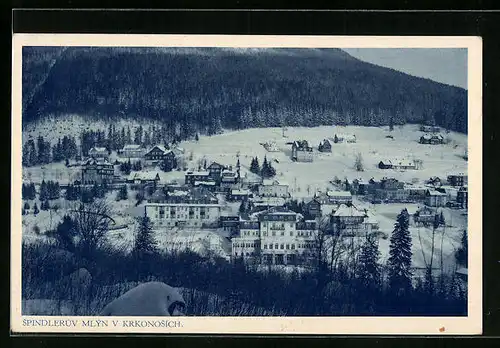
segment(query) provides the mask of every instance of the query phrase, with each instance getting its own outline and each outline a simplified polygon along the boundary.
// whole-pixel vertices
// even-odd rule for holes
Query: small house
[[[275,141],[267,141],[269,142],[261,143],[264,148],[269,152],[279,152],[280,150],[278,146]]]
[[[435,210],[427,206],[424,206],[417,210],[413,215],[413,219],[416,226],[427,226],[433,223],[435,218],[436,212]]]
[[[345,143],[343,142],[350,143],[356,143],[356,136],[353,134],[348,134],[338,133],[334,135],[334,139],[333,142],[336,143]]]
[[[100,159],[90,158],[84,162],[82,166],[82,177],[81,184],[86,185],[101,184],[106,183],[108,184],[113,182],[114,178],[114,166],[105,159]]]
[[[159,173],[155,172],[135,172],[133,176],[133,183],[136,184],[146,185],[151,184],[156,185],[160,182],[160,178]]]
[[[109,154],[106,148],[104,147],[92,147],[88,152],[89,157],[96,159],[107,159],[109,158]]]
[[[308,142],[305,140],[301,140],[299,141],[294,141],[292,144],[292,151],[291,158],[293,161],[300,162],[312,162],[313,160],[313,148],[309,146]]]
[[[415,161],[410,159],[387,159],[385,160],[381,160],[377,166],[381,169],[389,169],[402,170],[413,169],[417,169],[418,167]]]
[[[420,144],[429,144],[433,145],[440,144],[444,144],[444,137],[440,134],[425,134],[420,137]]]
[[[446,205],[447,201],[447,194],[445,193],[440,192],[436,190],[428,190],[426,196],[425,200],[425,204],[432,207],[443,207]]]
[[[436,126],[426,125],[421,125],[420,127],[420,131],[428,133],[435,133],[440,132],[440,127]]]
[[[324,139],[320,144],[318,147],[318,151],[323,152],[330,152],[332,151],[332,147],[331,143],[328,139]]]

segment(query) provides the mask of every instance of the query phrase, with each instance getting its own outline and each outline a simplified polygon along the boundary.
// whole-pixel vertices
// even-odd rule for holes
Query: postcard
[[[480,37],[143,35],[13,34],[12,92],[11,332],[18,333],[279,334],[287,335],[378,334],[474,335],[482,333],[482,42]]]

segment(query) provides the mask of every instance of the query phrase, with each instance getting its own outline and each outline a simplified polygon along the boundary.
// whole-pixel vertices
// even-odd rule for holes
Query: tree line
[[[237,54],[233,52],[207,49],[203,54],[178,54],[164,50],[160,52],[137,49],[117,54],[110,48],[68,48],[51,68],[41,86],[32,94],[23,91],[23,100],[27,100],[23,116],[28,122],[46,114],[73,113],[91,115],[94,119],[113,120],[129,117],[135,119],[143,118],[158,121],[184,138],[194,137],[196,133],[215,134],[224,129],[241,129],[253,127],[344,125],[384,126],[435,121],[437,125],[460,132],[467,132],[467,91],[362,62],[334,49],[319,53],[308,50],[287,50],[292,54],[279,54],[263,52],[256,54]]]

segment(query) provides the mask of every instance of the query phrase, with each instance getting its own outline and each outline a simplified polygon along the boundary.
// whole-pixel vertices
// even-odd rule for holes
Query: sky
[[[374,64],[394,69],[411,75],[430,79],[439,82],[467,89],[467,48],[345,48],[344,50],[356,58]]]

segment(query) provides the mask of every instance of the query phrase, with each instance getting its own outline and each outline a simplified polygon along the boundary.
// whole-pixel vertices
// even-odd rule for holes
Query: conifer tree
[[[195,136],[195,141],[199,141],[199,136],[197,132]]]
[[[457,251],[456,252],[455,256],[458,264],[464,267],[468,267],[468,235],[467,230],[464,230],[461,239],[461,244]]]
[[[128,190],[126,185],[123,185],[120,189],[117,196],[117,200],[124,200],[128,199]]]
[[[24,206],[23,208],[26,210],[29,210],[30,208],[30,206],[28,202],[26,202],[25,201]]]
[[[40,193],[39,197],[40,201],[43,201],[47,199],[48,197],[48,189],[47,184],[44,179],[42,182],[40,186]]]
[[[42,202],[40,206],[41,211],[42,210],[46,210],[45,211],[50,209],[50,206],[48,200],[46,200]]]
[[[412,275],[411,266],[412,251],[411,250],[412,244],[411,235],[409,231],[409,213],[405,207],[397,217],[392,235],[390,239],[390,247],[388,263],[389,281],[389,287],[392,293],[397,295],[406,294],[411,290],[412,286],[411,279]]]
[[[138,218],[138,225],[134,245],[133,252],[135,255],[140,257],[146,254],[154,254],[157,250],[157,242],[154,237],[152,228],[152,224],[150,219],[145,213],[143,217]]]
[[[367,290],[371,291],[375,290],[379,288],[381,283],[381,279],[380,268],[378,262],[380,255],[377,243],[371,238],[367,238],[362,246],[360,255],[359,260],[358,279],[363,287]]]
[[[260,171],[261,171],[257,156],[254,158],[253,158],[251,163],[250,170],[251,172],[255,174],[259,174],[260,176]]]
[[[37,205],[35,201],[34,205],[33,210],[34,215],[36,216],[39,212],[38,206]]]

